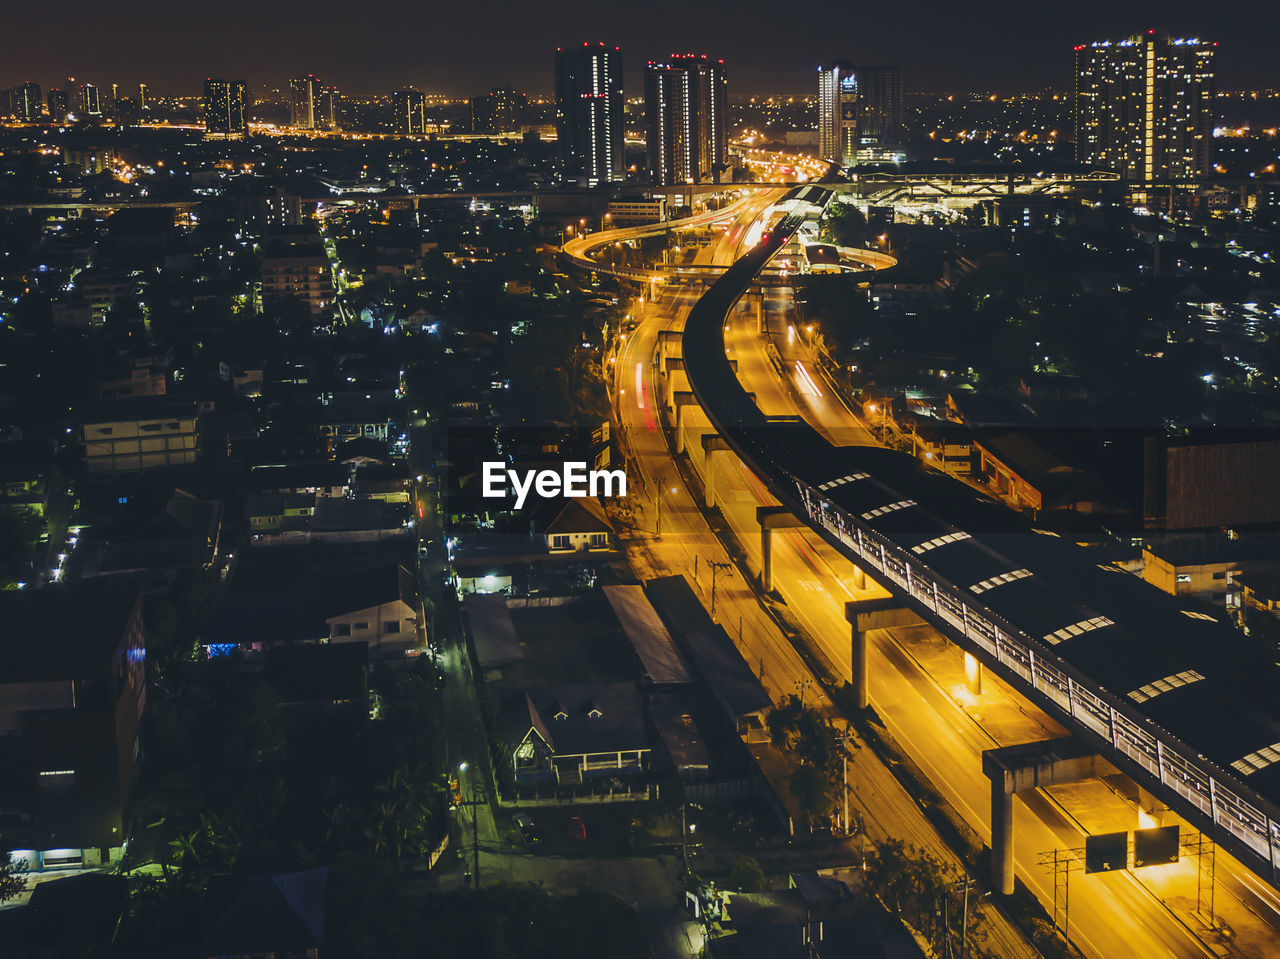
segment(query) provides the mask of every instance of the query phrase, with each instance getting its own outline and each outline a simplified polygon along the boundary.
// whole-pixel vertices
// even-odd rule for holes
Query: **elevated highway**
[[[1094,564],[1075,546],[1036,529],[1018,514],[980,499],[969,489],[902,454],[866,446],[836,447],[803,420],[766,416],[742,387],[725,353],[725,318],[800,223],[797,215],[787,218],[729,269],[692,308],[683,337],[684,368],[696,400],[725,442],[788,510],[801,517],[835,549],[882,582],[901,604],[993,670],[1000,678],[1226,848],[1258,875],[1275,885],[1280,845],[1276,797],[1280,783],[1280,726],[1272,693],[1280,676],[1272,662],[1242,650],[1233,630],[1202,610],[1190,609],[1124,572]]]

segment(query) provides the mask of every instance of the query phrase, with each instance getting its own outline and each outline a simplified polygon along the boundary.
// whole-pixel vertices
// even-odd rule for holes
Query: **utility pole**
[[[850,834],[849,794],[848,781],[848,760],[849,756],[848,747],[851,735],[848,725],[846,725],[842,745],[842,793],[843,809],[842,814],[844,829],[846,836]]]
[[[472,777],[472,797],[470,803],[463,803],[459,805],[470,805],[472,810],[472,831],[474,867],[473,874],[474,888],[478,889],[480,884],[478,832],[478,810],[480,803],[478,790],[475,778]],[[469,765],[464,761],[458,767],[460,775],[465,774]]]
[[[806,687],[813,684],[813,680],[806,677],[795,681],[795,685],[798,691],[800,706],[803,707],[804,703],[804,695]]]
[[[718,571],[722,569],[727,570],[731,568],[732,564],[728,562],[719,562],[712,560],[708,560],[707,565],[712,569],[711,602],[711,612],[714,616],[716,605],[716,575]]]

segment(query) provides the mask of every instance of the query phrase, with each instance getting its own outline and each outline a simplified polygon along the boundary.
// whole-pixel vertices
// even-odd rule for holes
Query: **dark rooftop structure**
[[[36,883],[27,906],[14,911],[13,923],[6,935],[4,954],[19,959],[67,959],[105,955],[128,904],[128,881],[124,876],[87,873]]]
[[[676,647],[669,633],[644,593],[643,587],[636,585],[614,585],[603,588],[605,595],[617,616],[643,667],[648,680],[655,685],[690,684],[693,678],[685,658]]]
[[[316,868],[300,872],[245,876],[220,876],[210,880],[205,903],[205,917],[197,944],[189,954],[196,959],[264,954],[297,954],[307,950],[317,950],[324,944],[327,868]]]
[[[465,599],[463,607],[470,629],[472,640],[481,668],[485,673],[522,660],[524,656],[505,597],[499,594],[471,594]]]
[[[740,725],[750,717],[757,717],[772,706],[769,696],[726,632],[712,620],[684,576],[668,576],[649,581],[644,588],[654,606],[664,618],[713,695],[734,723]]]
[[[367,710],[367,674],[368,644],[363,642],[333,644],[276,646],[268,650],[265,659],[265,678],[280,696],[283,704],[291,706],[309,706],[327,709],[331,707],[349,707],[357,712]]]
[[[40,590],[0,590],[0,621],[5,625],[0,640],[0,683],[38,682],[48,680],[78,679],[97,674],[109,663],[140,600],[138,587],[81,584],[75,587],[51,587]]]

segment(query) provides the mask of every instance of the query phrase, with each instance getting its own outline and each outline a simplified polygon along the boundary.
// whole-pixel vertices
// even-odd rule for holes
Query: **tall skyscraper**
[[[336,86],[330,85],[320,88],[315,114],[316,129],[330,131],[338,131],[340,127],[340,114],[341,94]]]
[[[150,99],[148,91],[148,85],[140,82],[138,94],[138,108],[140,112],[144,113],[150,108]]]
[[[204,102],[205,138],[243,139],[247,134],[246,91],[245,82],[208,78],[204,85]]]
[[[857,82],[857,103],[858,141],[860,150],[882,148],[901,143],[902,111],[902,69],[896,65],[855,66],[854,72]]]
[[[723,61],[709,59],[704,55],[673,55],[667,62],[648,62],[645,79],[645,95],[647,119],[647,150],[650,176],[654,182],[665,185],[713,181],[725,166],[727,150],[727,93]]]
[[[63,122],[70,111],[69,99],[66,91],[54,88],[49,90],[47,95],[48,111],[52,122]]]
[[[851,63],[837,60],[830,66],[818,67],[819,83],[819,153],[822,158],[848,164],[853,162],[856,151],[857,89],[856,79]]]
[[[25,122],[34,122],[40,119],[42,115],[42,104],[41,89],[38,84],[29,81],[12,91],[13,111],[19,120]]]
[[[317,111],[320,94],[320,84],[314,75],[290,79],[291,109],[291,126],[297,129],[317,129]]]
[[[1152,31],[1120,41],[1101,41],[1075,46],[1075,137],[1077,161],[1115,170],[1127,179],[1146,182],[1202,177],[1209,170],[1215,90],[1214,56],[1216,44],[1196,39],[1171,39],[1167,33]]]
[[[393,95],[394,117],[394,128],[397,133],[406,134],[420,134],[425,132],[425,93],[409,88],[398,90]]]
[[[558,145],[563,178],[567,183],[584,179],[589,186],[624,180],[625,137],[623,110],[622,58],[620,48],[584,43],[581,48],[557,48],[555,60]]]
[[[899,66],[855,66],[844,60],[839,60],[826,67],[819,67],[819,152],[822,157],[848,165],[857,163],[860,151],[872,158],[883,149],[898,143],[901,138],[902,110],[902,74]]]
[[[86,82],[80,86],[79,111],[82,117],[102,117],[102,110],[99,88],[94,84]]]

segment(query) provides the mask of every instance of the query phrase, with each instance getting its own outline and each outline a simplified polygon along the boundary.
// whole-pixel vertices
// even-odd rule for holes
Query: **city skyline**
[[[581,3],[561,4],[556,18],[542,18],[509,31],[493,30],[491,24],[518,20],[521,11],[513,5],[433,10],[430,18],[401,17],[404,28],[385,32],[364,56],[348,42],[372,12],[357,17],[336,4],[322,4],[324,15],[296,19],[289,4],[255,11],[259,28],[247,32],[201,22],[191,14],[156,11],[156,22],[172,24],[171,30],[122,61],[117,50],[132,37],[133,27],[77,0],[68,16],[80,28],[70,33],[34,15],[33,7],[16,11],[13,34],[27,39],[8,56],[3,83],[9,87],[31,79],[47,88],[68,74],[102,83],[143,81],[172,95],[195,95],[204,76],[242,77],[252,90],[287,89],[289,77],[315,73],[356,96],[383,93],[409,85],[463,98],[505,84],[535,95],[551,95],[551,53],[555,47],[589,40],[622,46],[625,75],[639,79],[647,60],[688,49],[715,49],[737,66],[736,95],[810,94],[816,64],[843,56],[856,62],[901,63],[910,90],[1070,88],[1074,44],[1163,28],[1175,35],[1219,40],[1225,55],[1220,89],[1280,86],[1280,72],[1268,52],[1268,38],[1280,30],[1280,13],[1261,13],[1243,4],[1218,5],[1212,13],[1186,2],[1115,9],[1089,3],[1046,21],[1030,22],[1012,2],[1001,0],[980,19],[944,9],[922,18],[917,7],[842,11],[789,24],[786,44],[777,43],[774,31],[755,28],[777,14],[758,2],[739,7],[734,20],[726,21],[716,11],[661,2],[646,9],[644,16],[605,12]],[[474,58],[470,43],[435,43],[436,37],[482,37],[490,55]],[[276,37],[285,30],[295,41],[282,51]]]

